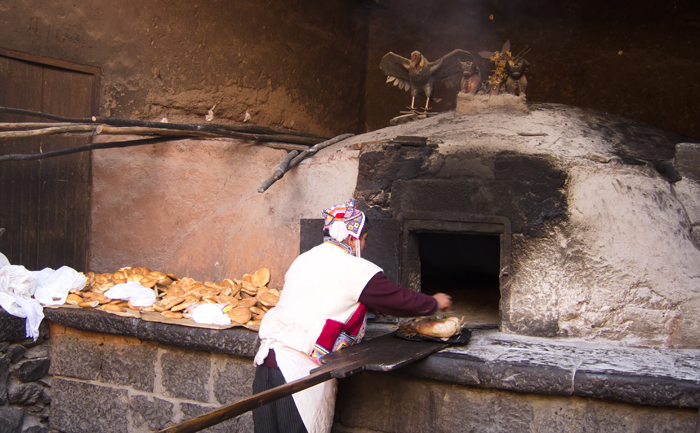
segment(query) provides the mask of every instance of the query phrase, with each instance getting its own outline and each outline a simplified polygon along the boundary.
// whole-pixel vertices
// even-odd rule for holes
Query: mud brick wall
[[[50,427],[61,433],[148,432],[162,429],[250,395],[254,371],[252,359],[175,348],[152,342],[143,342],[135,338],[84,332],[51,323],[51,366],[50,373],[53,377],[53,399],[50,416]],[[206,432],[252,432],[252,415],[248,414],[210,428]]]

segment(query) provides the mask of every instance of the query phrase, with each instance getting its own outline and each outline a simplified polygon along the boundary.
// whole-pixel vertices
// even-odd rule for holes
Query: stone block
[[[47,427],[41,426],[33,426],[24,430],[22,433],[49,433],[50,431]]]
[[[480,381],[484,387],[506,390],[514,390],[522,392],[534,392],[555,395],[571,395],[573,391],[572,382],[573,372],[561,368],[523,364],[487,362],[479,369]]]
[[[65,379],[54,378],[54,383],[50,419],[50,427],[61,432],[80,433],[100,433],[127,432],[129,428],[127,420],[129,404],[127,391],[123,389],[118,389]]]
[[[574,382],[574,394],[578,396],[616,401],[630,402],[648,405],[686,407],[698,407],[700,403],[700,389],[694,381],[683,381],[670,378],[644,376],[640,375],[592,372],[583,370],[578,370],[575,375]]]
[[[209,393],[207,386],[209,381],[211,367],[210,354],[202,352],[192,352],[175,349],[170,349],[162,353],[160,365],[161,369],[161,384],[165,395],[174,397],[207,402]]]
[[[26,339],[25,319],[13,316],[6,312],[4,309],[0,308],[0,341],[16,341]]]
[[[23,358],[28,359],[44,358],[49,357],[49,344],[42,344],[40,345],[29,348],[25,353]]]
[[[25,361],[19,364],[17,371],[17,376],[21,382],[30,382],[38,380],[47,375],[51,364],[50,358],[38,358]]]
[[[254,431],[253,430],[252,412],[249,412],[240,416],[210,427],[200,431],[203,433],[246,433]],[[203,414],[219,408],[219,406],[204,406],[186,403],[182,403],[180,407],[183,414],[183,419],[189,419]]]
[[[700,143],[680,143],[676,145],[674,164],[680,175],[684,178],[700,182]]]
[[[697,248],[700,249],[700,226],[696,226],[691,229],[691,239]]]
[[[95,340],[69,334],[62,334],[64,335],[52,337],[50,350],[51,356],[51,364],[49,374],[56,376],[62,376],[88,380],[95,380],[99,377],[102,360],[102,346]]]
[[[251,359],[247,358],[223,357],[216,360],[214,364],[213,381],[214,385],[214,394],[218,403],[225,404],[234,402],[252,394],[252,385],[255,372],[255,368]]]
[[[684,209],[687,214],[691,224],[700,224],[700,182],[684,179],[677,182],[672,185],[673,191],[676,197],[682,204]]]
[[[50,402],[49,398],[44,393],[44,389],[41,385],[34,383],[30,383],[26,384],[11,384],[8,388],[8,399],[11,404],[32,405],[39,403],[46,404]]]
[[[25,347],[20,344],[13,344],[7,349],[7,354],[10,358],[11,363],[18,363],[23,357],[27,351]]]
[[[10,369],[10,358],[6,355],[2,355],[0,358],[0,405],[7,403],[7,389],[8,377]]]
[[[131,412],[132,423],[134,428],[139,429],[145,424],[150,430],[160,430],[173,425],[172,419],[174,405],[170,402],[155,397],[151,400],[145,396],[141,395],[130,398],[129,404],[129,408]]]
[[[138,390],[152,392],[154,387],[157,350],[155,346],[144,344],[126,344],[120,345],[105,343],[103,347],[103,356],[101,370],[101,381],[112,384],[130,386]]]
[[[7,433],[20,433],[23,421],[24,412],[21,408],[11,407],[0,407],[0,432]]]
[[[439,427],[438,431],[443,432],[463,431],[464,426],[469,426],[471,431],[507,432],[527,432],[538,431],[533,428],[535,417],[535,412],[531,401],[517,394],[486,391],[478,392],[461,388],[449,388],[444,391],[444,396],[436,402],[440,417]]]

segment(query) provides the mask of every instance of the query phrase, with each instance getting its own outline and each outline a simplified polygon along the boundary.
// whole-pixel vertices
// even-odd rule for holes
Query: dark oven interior
[[[500,296],[499,276],[500,272],[500,236],[491,234],[419,232],[415,234],[417,239],[420,264],[420,288],[423,293],[430,295],[440,292],[446,293],[452,297],[453,307],[451,314],[466,318],[469,324],[482,325],[498,325]]]

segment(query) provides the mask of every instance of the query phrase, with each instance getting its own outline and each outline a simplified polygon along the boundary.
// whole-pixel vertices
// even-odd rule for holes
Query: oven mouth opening
[[[420,232],[415,233],[418,245],[420,265],[420,284],[421,292],[430,295],[441,292],[452,296],[453,308],[448,314],[460,317],[464,316],[468,325],[485,326],[498,326],[499,320],[500,292],[501,244],[499,235],[485,234]]]

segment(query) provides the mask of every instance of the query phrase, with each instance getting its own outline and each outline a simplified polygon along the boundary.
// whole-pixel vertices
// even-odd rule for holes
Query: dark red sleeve
[[[437,311],[438,305],[437,301],[433,297],[421,293],[415,292],[407,288],[396,285],[383,274],[383,272],[379,272],[371,278],[363,290],[359,298],[359,302],[365,305],[370,309],[383,314],[401,317],[406,317],[432,315]]]

